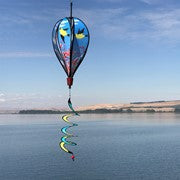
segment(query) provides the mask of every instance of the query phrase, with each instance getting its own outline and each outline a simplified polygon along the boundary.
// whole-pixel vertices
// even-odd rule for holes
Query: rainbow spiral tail
[[[74,153],[65,147],[65,145],[67,145],[76,146],[77,144],[75,142],[69,141],[66,139],[73,137],[78,137],[74,135],[67,132],[67,129],[75,126],[78,126],[78,124],[73,123],[69,121],[69,118],[73,116],[79,116],[79,115],[73,108],[70,97],[68,100],[68,105],[71,110],[73,113],[74,114],[70,114],[62,116],[62,118],[65,122],[69,124],[69,125],[62,128],[61,131],[61,132],[65,135],[61,137],[61,142],[59,144],[60,148],[64,151],[72,155],[71,156],[71,157],[74,162],[75,155],[74,157]]]

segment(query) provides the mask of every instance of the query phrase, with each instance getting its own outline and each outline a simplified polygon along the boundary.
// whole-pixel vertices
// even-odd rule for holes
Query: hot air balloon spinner
[[[77,124],[73,123],[68,120],[68,118],[75,115],[79,115],[73,108],[71,101],[71,87],[73,84],[73,77],[84,58],[86,54],[88,48],[90,37],[88,29],[84,22],[78,18],[72,16],[72,6],[73,4],[71,0],[70,5],[70,17],[66,17],[58,21],[55,25],[53,29],[52,36],[52,40],[54,51],[59,61],[67,76],[67,84],[69,88],[69,94],[68,105],[70,109],[72,112],[72,114],[62,116],[62,118],[65,122],[69,124],[69,125],[62,128],[61,130],[64,135],[61,139],[61,141],[59,144],[60,148],[64,151],[70,154],[73,161],[75,157],[73,152],[68,149],[65,145],[71,145],[75,147],[76,143],[66,140],[71,137],[75,137],[74,135],[67,132],[67,129],[74,126],[77,126]]]

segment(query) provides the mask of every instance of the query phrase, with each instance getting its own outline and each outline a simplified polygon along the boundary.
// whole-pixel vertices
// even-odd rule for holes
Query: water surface
[[[117,180],[124,179],[167,180],[180,180],[180,114],[163,113],[157,114],[115,114],[93,115],[82,115],[79,117],[73,117],[75,122],[80,125],[71,130],[79,136],[72,140],[78,143],[76,147],[68,146],[70,150],[73,150],[76,156],[75,162],[72,162],[69,155],[60,150],[58,145],[61,135],[60,129],[66,124],[62,121],[60,115],[0,115],[0,179],[6,180],[13,179],[35,179],[72,180]]]

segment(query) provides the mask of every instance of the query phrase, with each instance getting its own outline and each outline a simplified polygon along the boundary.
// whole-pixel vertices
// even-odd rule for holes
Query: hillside
[[[177,111],[176,112],[180,111],[180,100],[175,100],[177,101],[162,101],[144,102],[135,102],[127,104],[101,104],[84,107],[80,107],[76,109],[79,111],[83,111],[92,110],[90,111],[104,109],[115,111],[113,110],[118,110],[122,112],[173,112]]]

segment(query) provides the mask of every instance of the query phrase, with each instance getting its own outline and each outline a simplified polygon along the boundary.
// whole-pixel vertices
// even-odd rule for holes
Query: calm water
[[[38,179],[61,180],[67,179],[72,180],[118,180],[122,179],[149,180],[180,180],[180,114],[109,114],[105,115],[82,115],[80,117],[72,119],[80,125],[72,129],[79,137],[72,139],[79,144],[76,147],[68,146],[76,154],[76,159],[73,163],[68,154],[61,151],[58,145],[61,136],[60,129],[66,124],[61,121],[59,115],[0,115],[0,179],[4,180],[13,179],[24,180],[29,179],[34,180]]]

